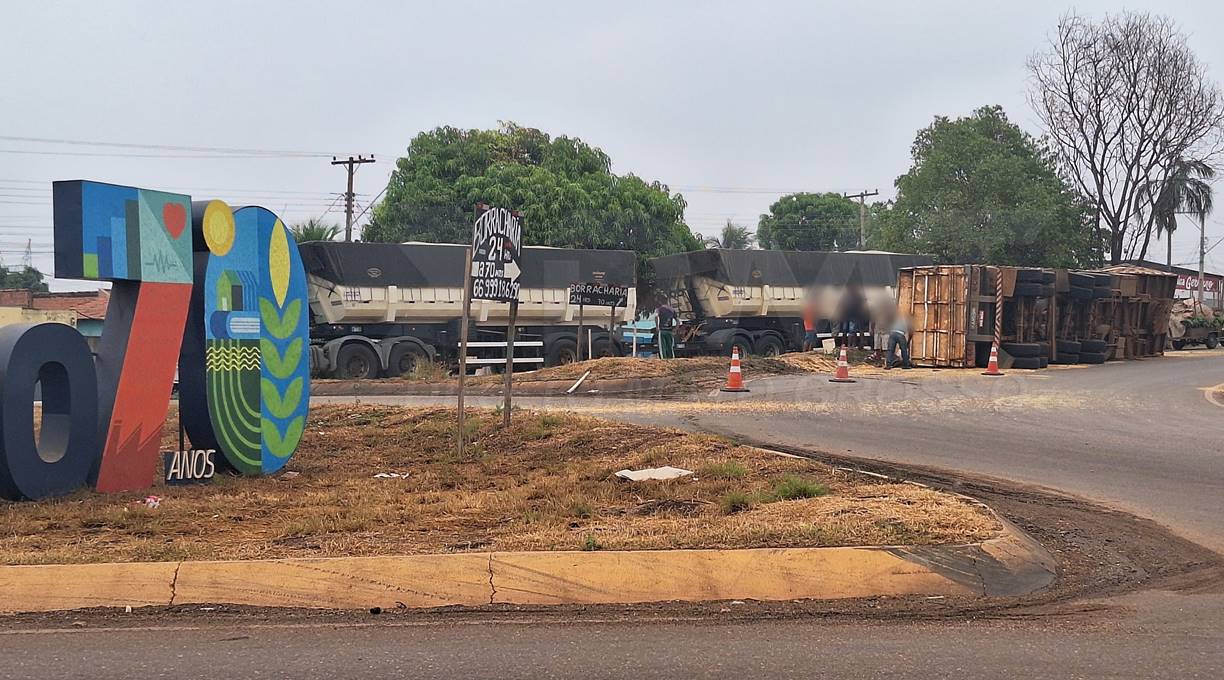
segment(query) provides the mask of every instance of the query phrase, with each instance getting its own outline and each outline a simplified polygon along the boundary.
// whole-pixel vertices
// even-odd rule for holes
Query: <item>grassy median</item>
[[[956,497],[909,485],[870,481],[806,460],[781,457],[712,437],[566,414],[515,411],[510,429],[502,429],[500,415],[488,410],[469,411],[470,445],[461,459],[454,450],[454,409],[354,406],[313,408],[306,437],[283,475],[269,478],[218,477],[211,485],[153,488],[162,501],[156,509],[137,503],[146,493],[103,495],[87,492],[40,503],[0,503],[0,564],[236,559],[407,554],[499,550],[600,550],[959,543],[987,539],[1000,528],[988,514]],[[627,482],[614,477],[615,471],[667,465],[693,470],[695,475],[667,481]],[[164,444],[173,447],[173,429],[168,426]]]

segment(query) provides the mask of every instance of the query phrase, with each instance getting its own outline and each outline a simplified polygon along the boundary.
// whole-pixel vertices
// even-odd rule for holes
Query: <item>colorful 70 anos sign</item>
[[[221,201],[192,202],[189,196],[86,181],[68,181],[54,183],[55,276],[112,282],[111,300],[96,358],[76,329],[58,323],[0,327],[0,496],[11,499],[36,499],[70,492],[87,484],[105,493],[149,487],[157,476],[159,445],[177,363],[183,423],[194,447],[219,451],[219,462],[246,474],[270,474],[285,465],[304,432],[309,397],[308,336],[305,275],[297,249],[280,218],[262,207],[232,209]],[[42,419],[36,443],[31,406],[37,383],[42,393]]]

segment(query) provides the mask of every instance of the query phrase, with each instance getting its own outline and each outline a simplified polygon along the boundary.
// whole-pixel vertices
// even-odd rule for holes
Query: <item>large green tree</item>
[[[971,116],[952,120],[942,116],[918,133],[911,150],[914,166],[896,180],[897,199],[884,218],[874,245],[891,250],[929,254],[942,263],[978,263],[1062,267],[1089,265],[1099,261],[1102,244],[1094,238],[1090,212],[1085,203],[1057,176],[1051,157],[1033,137],[1009,121],[1000,106],[978,108]]]
[[[445,126],[414,137],[405,156],[398,160],[383,201],[375,207],[373,216],[362,237],[367,241],[398,242],[410,240],[461,243],[471,240],[473,204],[482,203],[519,211],[523,215],[525,244],[561,247],[634,250],[638,255],[639,288],[644,295],[653,283],[648,258],[701,248],[701,243],[683,222],[684,198],[657,182],[647,182],[631,174],[612,174],[608,154],[576,138],[554,137],[535,129],[504,122],[497,130],[464,130]]]
[[[770,212],[760,216],[757,232],[758,242],[762,248],[784,250],[850,250],[858,247],[860,227],[859,205],[837,193],[797,193],[782,197],[770,206]]]

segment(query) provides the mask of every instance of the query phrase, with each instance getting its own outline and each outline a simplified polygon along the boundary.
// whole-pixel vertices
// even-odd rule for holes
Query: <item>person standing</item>
[[[806,295],[803,306],[803,321],[804,331],[803,352],[813,351],[819,343],[817,328],[818,311],[815,296],[810,290]]]
[[[864,330],[863,318],[865,314],[866,300],[860,285],[856,283],[850,283],[843,293],[839,306],[840,329],[842,338],[842,346],[851,349],[859,349],[862,345],[862,339],[861,335]]]
[[[656,310],[656,328],[658,336],[658,343],[659,355],[661,359],[674,359],[674,329],[677,319],[676,311],[668,304],[664,296],[660,295],[656,298],[657,305]]]
[[[901,368],[906,369],[912,368],[910,357],[910,340],[911,326],[905,313],[898,309],[894,316],[890,329],[887,345],[887,351],[885,359],[885,369],[892,369],[898,347],[900,348],[901,362]]]

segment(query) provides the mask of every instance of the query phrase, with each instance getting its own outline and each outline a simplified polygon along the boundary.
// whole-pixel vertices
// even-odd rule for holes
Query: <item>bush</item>
[[[726,461],[724,462],[711,464],[701,468],[698,472],[699,477],[714,479],[738,479],[744,477],[747,473],[746,467],[735,461]]]
[[[787,475],[773,489],[772,494],[773,500],[791,500],[823,496],[829,493],[828,488],[821,484],[793,475]]]
[[[720,500],[720,508],[724,514],[732,514],[749,509],[753,506],[755,501],[752,495],[741,491],[733,491],[724,495]]]

